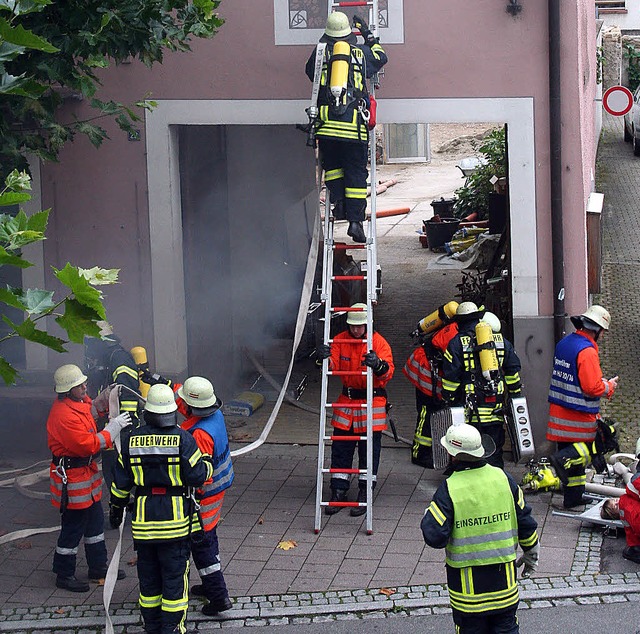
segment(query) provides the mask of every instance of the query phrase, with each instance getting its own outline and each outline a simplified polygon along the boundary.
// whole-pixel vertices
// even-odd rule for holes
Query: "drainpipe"
[[[562,187],[561,134],[561,97],[560,54],[560,0],[548,0],[549,56],[549,102],[550,136],[550,176],[552,257],[554,304],[554,332],[555,344],[565,335],[564,274]]]

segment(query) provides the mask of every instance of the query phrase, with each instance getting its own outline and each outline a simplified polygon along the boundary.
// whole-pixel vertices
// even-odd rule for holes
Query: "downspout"
[[[555,344],[565,335],[564,271],[563,220],[562,198],[561,121],[560,27],[560,0],[549,0],[548,5],[549,53],[549,108],[550,130],[550,177],[552,256],[554,304],[554,332]]]

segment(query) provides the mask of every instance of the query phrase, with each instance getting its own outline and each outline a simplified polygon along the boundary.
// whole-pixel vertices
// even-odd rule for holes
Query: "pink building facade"
[[[140,140],[130,140],[107,121],[111,139],[98,152],[82,138],[66,148],[59,163],[36,170],[38,194],[33,206],[53,207],[50,235],[42,251],[32,254],[40,265],[25,274],[25,283],[54,285],[47,271],[66,262],[121,268],[121,284],[108,290],[108,309],[115,326],[131,344],[147,345],[156,369],[162,373],[207,372],[215,378],[222,363],[231,370],[238,345],[259,346],[261,337],[287,335],[290,324],[282,315],[295,316],[317,202],[313,156],[292,124],[304,122],[311,86],[302,69],[326,17],[326,0],[231,0],[220,4],[225,24],[213,40],[194,42],[192,54],[168,54],[163,64],[150,70],[135,61],[105,72],[103,96],[130,103],[147,95],[159,104],[140,127]],[[379,123],[506,122],[508,131],[514,331],[530,396],[538,402],[533,413],[542,425],[553,347],[553,306],[550,175],[548,3],[541,0],[520,0],[521,12],[515,17],[506,12],[507,0],[379,0],[384,24],[379,33],[389,57],[379,101]],[[596,74],[596,28],[594,0],[561,1],[562,161],[566,304],[568,314],[580,313],[588,304],[586,208],[592,190],[599,123]],[[36,349],[27,349],[27,369],[50,368],[60,361]],[[84,103],[70,102],[63,116],[87,115]]]

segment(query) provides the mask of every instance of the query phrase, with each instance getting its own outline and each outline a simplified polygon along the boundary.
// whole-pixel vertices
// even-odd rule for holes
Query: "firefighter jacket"
[[[91,410],[91,400],[88,396],[82,401],[75,401],[68,397],[60,398],[53,403],[46,424],[49,448],[53,456],[50,468],[50,484],[51,500],[54,507],[60,508],[64,492],[66,509],[75,510],[87,508],[102,497],[102,479],[97,464],[92,460],[101,450],[113,446],[109,432],[105,431],[98,432]],[[67,483],[62,482],[66,473]]]
[[[556,346],[554,357],[554,365],[548,399],[550,404],[548,430],[546,436],[548,440],[558,442],[591,442],[595,439],[597,427],[596,419],[599,409],[601,396],[612,397],[615,388],[613,384],[603,378],[600,366],[598,345],[589,331],[581,329],[564,337]]]
[[[452,338],[444,354],[443,365],[443,397],[446,402],[464,405],[470,401],[472,405],[471,416],[469,422],[473,424],[485,424],[500,423],[504,421],[503,407],[507,395],[518,396],[521,392],[520,370],[521,363],[513,348],[512,344],[499,333],[492,333],[501,372],[491,387],[483,378],[476,346],[475,327],[479,320],[471,320],[459,325],[459,333]]]
[[[364,407],[341,408],[340,404],[356,405],[366,403],[367,376],[363,358],[367,352],[366,341],[353,339],[348,329],[335,336],[331,348],[331,356],[329,362],[329,370],[336,371],[363,372],[357,375],[342,375],[343,390],[333,411],[332,425],[338,429],[349,430],[353,427],[354,433],[361,434],[366,432],[367,411]],[[387,341],[378,333],[374,332],[372,338],[372,349],[380,359],[388,364],[386,372],[380,376],[373,375],[374,396],[372,405],[373,411],[373,431],[381,431],[386,429],[386,404],[387,400],[385,386],[393,378],[394,366],[391,348]]]
[[[111,504],[121,507],[127,505],[131,490],[136,486],[132,531],[134,540],[147,541],[165,541],[185,538],[200,527],[191,488],[201,486],[214,475],[211,460],[205,460],[192,435],[176,426],[161,428],[149,425],[144,425],[132,431],[117,460],[111,492]]]
[[[625,535],[627,546],[632,547],[640,547],[640,541],[640,473],[636,473],[627,484],[625,493],[620,498],[619,502],[620,518],[624,525]]]
[[[234,475],[224,417],[220,409],[204,419],[192,416],[182,423],[182,428],[192,434],[201,452],[212,457],[213,467],[213,477],[197,490],[197,496],[200,506],[199,514],[205,531],[213,530],[218,524],[224,497],[225,490],[230,487],[234,479]]]
[[[318,98],[319,124],[316,135],[320,137],[326,137],[343,141],[368,143],[368,130],[367,125],[360,112],[359,105],[369,108],[369,99],[366,80],[374,76],[386,63],[388,59],[383,47],[376,41],[370,45],[361,45],[351,44],[351,57],[349,67],[347,93],[341,106],[336,108],[329,88],[330,66],[335,40],[328,38],[322,68]],[[316,52],[315,48],[306,65],[306,74],[313,82]]]
[[[538,543],[537,523],[531,515],[531,509],[526,503],[522,491],[511,476],[482,460],[478,462],[454,462],[454,473],[439,486],[421,522],[421,527],[426,544],[434,548],[445,548],[448,591],[452,608],[468,613],[504,610],[515,606],[519,599],[515,563],[518,542],[525,552]]]
[[[437,331],[428,343],[423,344],[415,349],[408,358],[402,371],[408,380],[419,390],[427,396],[442,401],[442,376],[441,353],[445,351],[450,341],[458,332],[457,324],[452,323]]]

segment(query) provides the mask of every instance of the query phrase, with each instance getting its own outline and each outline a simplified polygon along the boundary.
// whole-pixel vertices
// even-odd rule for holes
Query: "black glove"
[[[331,346],[327,344],[322,344],[318,346],[316,351],[318,359],[321,360],[327,359],[331,357]]]
[[[389,368],[389,364],[385,361],[380,359],[374,351],[369,351],[371,352],[366,353],[364,359],[364,364],[367,366],[372,368],[373,372],[376,376],[380,376],[385,375]]]
[[[163,377],[156,373],[152,374],[148,369],[142,370],[141,380],[151,386],[158,384],[172,385],[172,381]]]
[[[366,43],[371,44],[375,43],[377,40],[370,31],[368,26],[364,19],[357,15],[354,15],[352,19],[352,23],[355,28],[359,30]]]
[[[121,524],[123,520],[124,511],[124,507],[111,504],[109,506],[109,521],[110,525],[113,529],[117,529]]]

